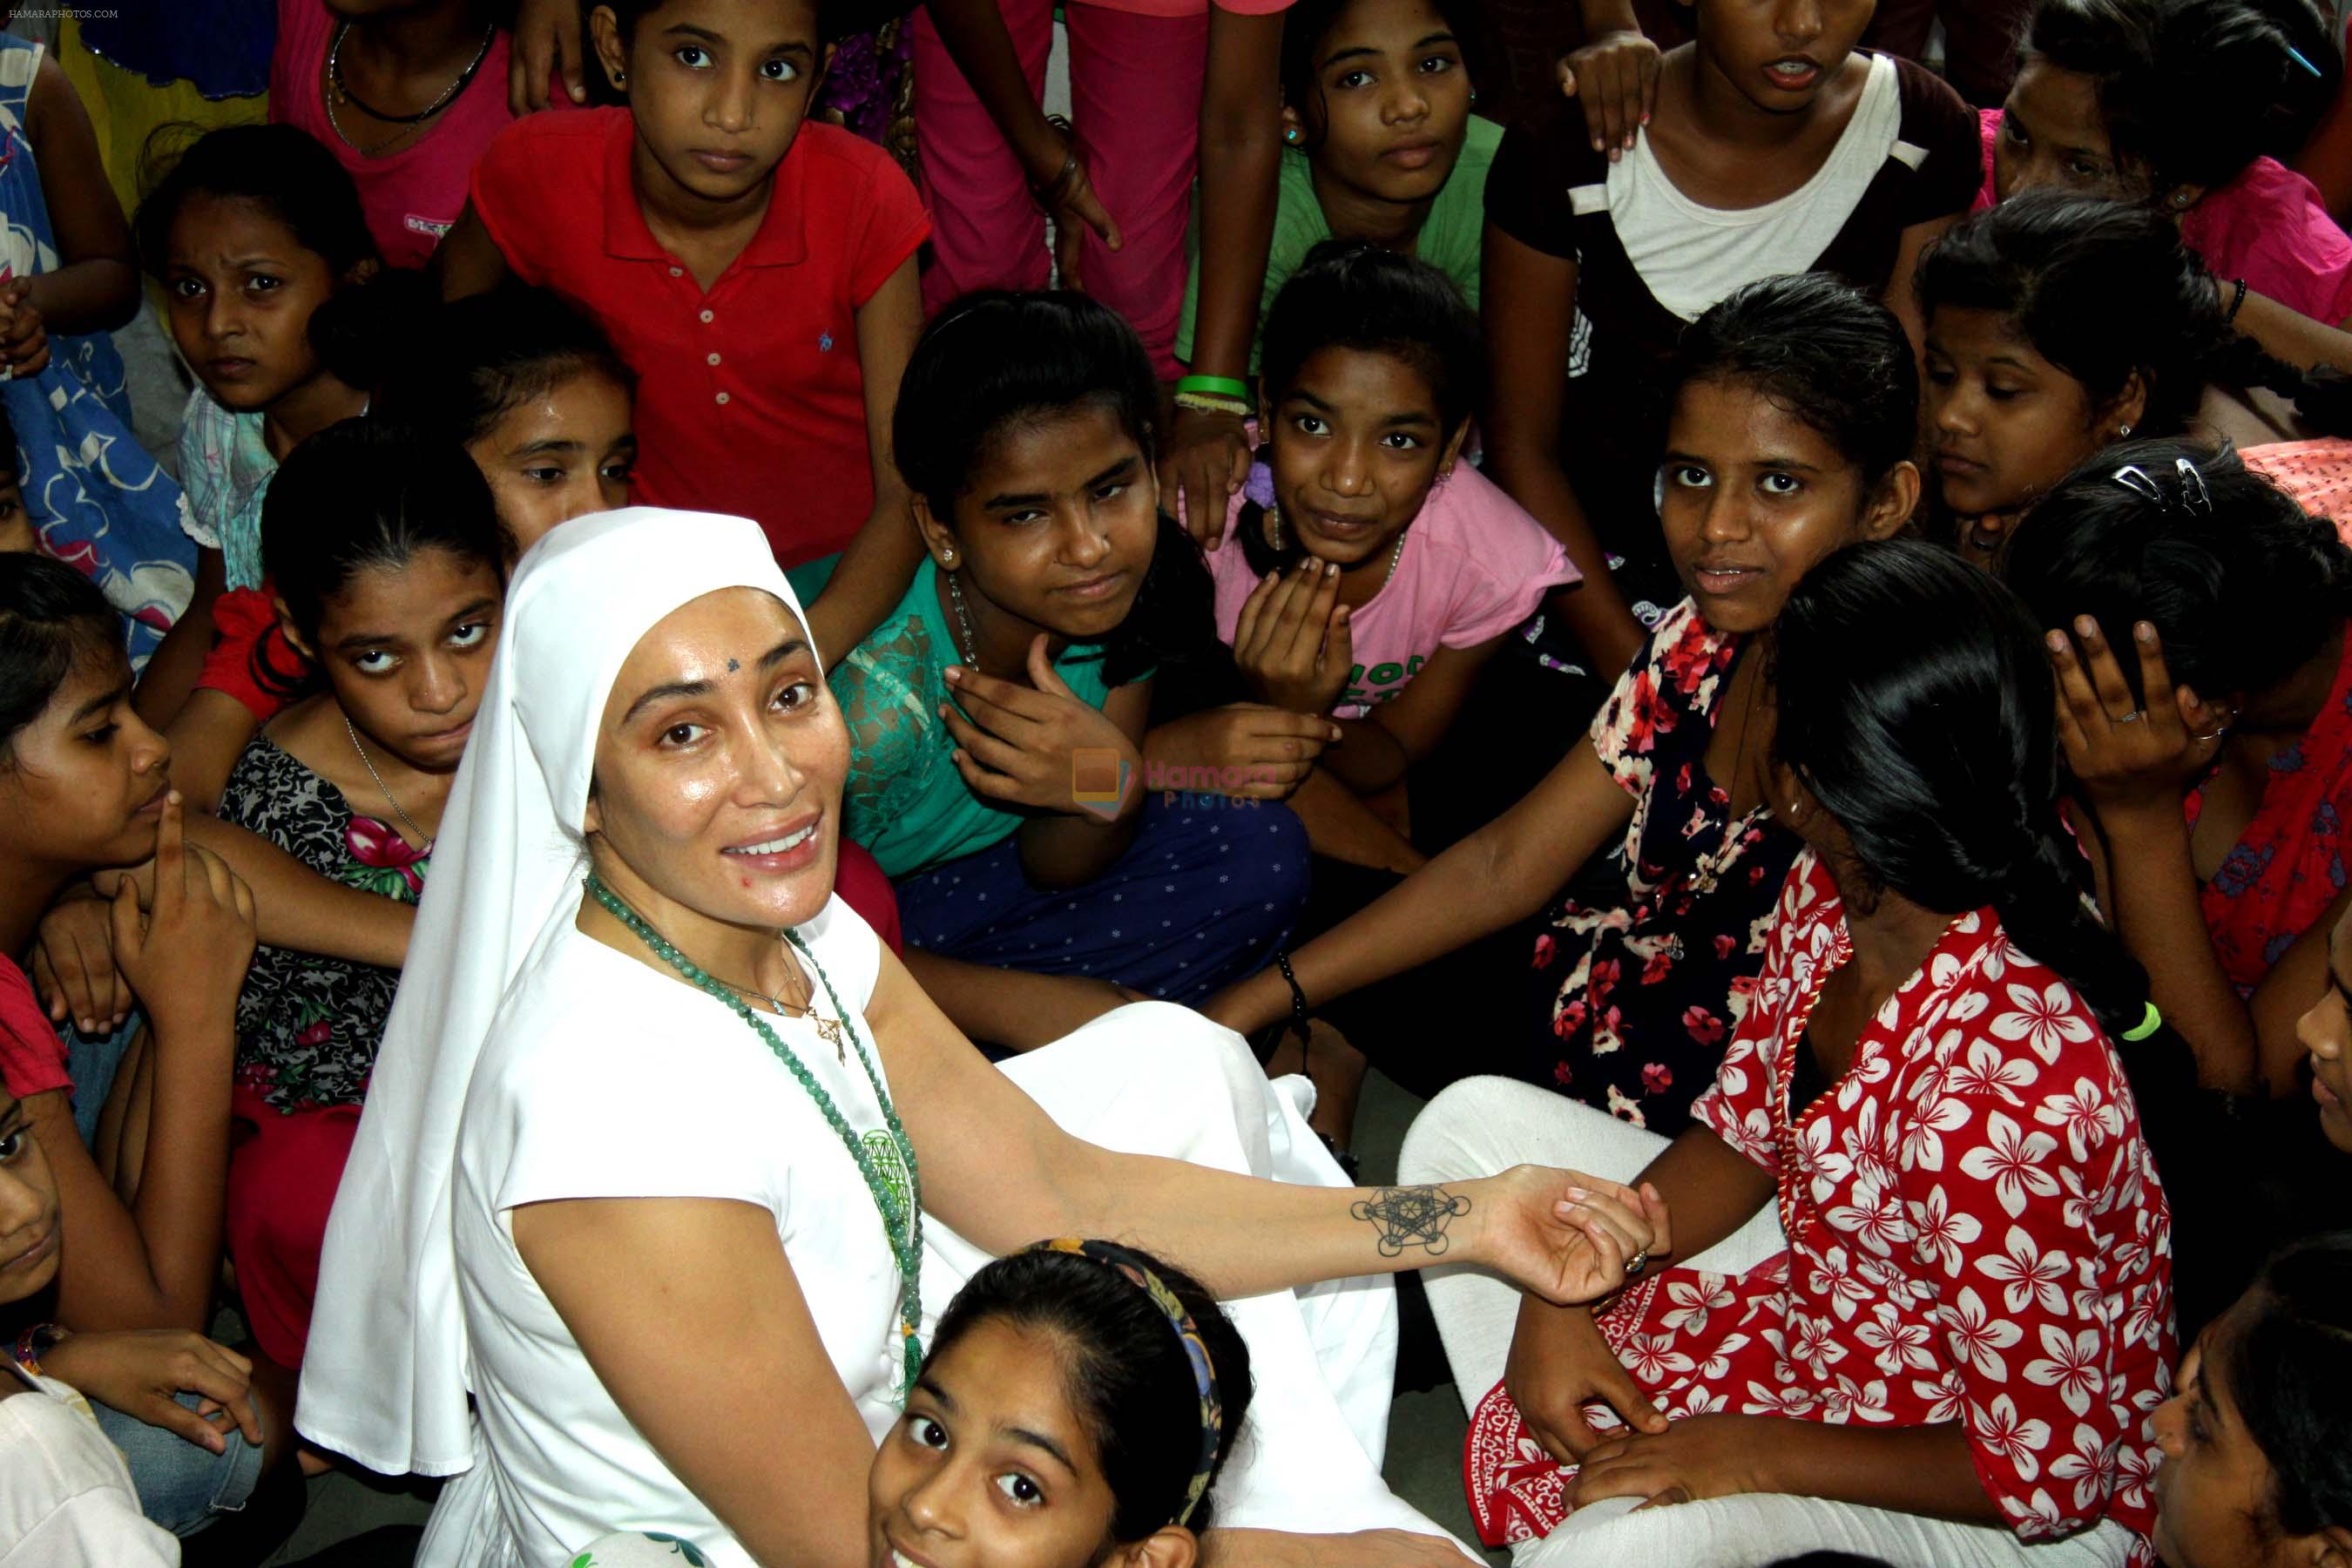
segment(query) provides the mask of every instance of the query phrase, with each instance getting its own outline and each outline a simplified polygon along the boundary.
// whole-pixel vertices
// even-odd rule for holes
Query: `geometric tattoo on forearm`
[[[1408,1247],[1422,1247],[1433,1257],[1444,1254],[1450,1243],[1445,1232],[1450,1220],[1469,1211],[1473,1202],[1467,1196],[1450,1194],[1437,1186],[1380,1187],[1372,1199],[1353,1204],[1351,1217],[1370,1222],[1379,1233],[1378,1248],[1383,1258],[1396,1258]]]

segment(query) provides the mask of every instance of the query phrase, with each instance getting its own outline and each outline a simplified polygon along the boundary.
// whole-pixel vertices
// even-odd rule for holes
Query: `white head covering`
[[[674,610],[712,591],[744,585],[770,592],[806,621],[759,527],[742,519],[634,507],[578,520],[553,530],[524,556],[510,587],[488,688],[446,809],[402,979],[327,1231],[296,1419],[303,1435],[381,1473],[456,1474],[474,1462],[467,1386],[467,1341],[456,1288],[450,1189],[458,1124],[475,1065],[498,1007],[545,927],[577,911],[583,821],[598,729],[612,684],[638,639]]]

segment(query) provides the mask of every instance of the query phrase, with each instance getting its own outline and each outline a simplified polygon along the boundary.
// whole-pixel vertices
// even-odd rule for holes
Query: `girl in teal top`
[[[1501,128],[1469,113],[1474,99],[1454,20],[1462,0],[1299,0],[1285,17],[1281,63],[1283,140],[1276,218],[1257,316],[1261,324],[1278,292],[1317,243],[1334,238],[1362,240],[1415,257],[1447,274],[1475,310],[1478,307],[1484,188]],[[1201,272],[1201,226],[1197,211],[1189,237],[1192,267],[1175,347],[1179,359],[1192,360]],[[1251,369],[1257,366],[1258,346],[1253,332]]]
[[[1109,309],[1071,293],[984,293],[953,305],[927,328],[906,374],[894,416],[894,444],[929,559],[894,612],[841,663],[832,678],[855,752],[844,798],[845,833],[874,852],[897,886],[910,963],[953,1017],[1002,1044],[1044,1043],[998,1023],[975,967],[1087,978],[1104,1005],[1120,999],[1108,984],[1188,1003],[1268,959],[1305,899],[1304,828],[1281,804],[1150,787],[1139,750],[1159,666],[1215,657],[1208,575],[1197,547],[1160,510],[1152,468],[1158,395],[1147,356],[1130,328]]]

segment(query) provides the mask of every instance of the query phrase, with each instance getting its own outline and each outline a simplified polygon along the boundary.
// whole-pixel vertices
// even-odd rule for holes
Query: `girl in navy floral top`
[[[504,537],[486,479],[463,448],[379,420],[350,420],[318,434],[288,456],[266,500],[261,534],[283,630],[315,672],[316,689],[287,709],[251,741],[223,791],[221,816],[271,841],[326,878],[407,903],[419,898],[449,785],[462,755],[496,642],[504,588]],[[259,1349],[286,1367],[300,1362],[323,1231],[399,978],[396,971],[266,945],[257,950],[239,1000],[226,1233],[241,1290]]]
[[[1521,1075],[1656,1131],[1678,1131],[1717,1067],[1762,959],[1761,933],[1798,844],[1770,819],[1761,786],[1772,721],[1767,672],[1750,647],[1809,567],[1846,542],[1891,535],[1911,517],[1921,482],[1912,463],[1917,379],[1908,342],[1893,314],[1844,283],[1801,274],[1746,285],[1706,313],[1681,339],[1670,437],[1656,491],[1665,540],[1688,597],[1661,619],[1580,745],[1522,801],[1350,919],[1291,955],[1293,973],[1311,1005],[1423,963],[1546,909],[1529,954],[1540,1003],[1517,1059]],[[1247,1033],[1289,1013],[1290,987],[1267,972],[1213,998],[1211,1016]],[[1563,881],[1604,849],[1606,858],[1564,890]]]

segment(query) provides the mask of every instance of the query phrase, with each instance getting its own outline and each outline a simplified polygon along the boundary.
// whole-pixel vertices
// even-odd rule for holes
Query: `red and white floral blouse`
[[[2011,947],[1990,908],[1957,917],[1923,966],[1886,1003],[1862,1034],[1853,1068],[1812,1105],[1790,1115],[1789,1084],[1822,984],[1852,952],[1834,882],[1808,852],[1789,873],[1748,1016],[1694,1118],[1774,1175],[1787,1249],[1737,1278],[1675,1267],[1644,1278],[1601,1318],[1611,1346],[1670,1417],[1721,1412],[1898,1426],[1965,1422],[1979,1479],[2012,1530],[2025,1539],[2063,1534],[2112,1517],[2139,1533],[2134,1563],[2152,1563],[2146,1538],[2155,1510],[2147,1484],[2159,1457],[2147,1417],[2167,1394],[2175,1353],[2168,1213],[2118,1058],[2088,1007],[2058,975]],[[1465,1477],[1482,1535],[1492,1544],[1541,1536],[1561,1521],[1560,1468],[1529,1438],[1499,1385],[1476,1410],[1465,1450]]]

